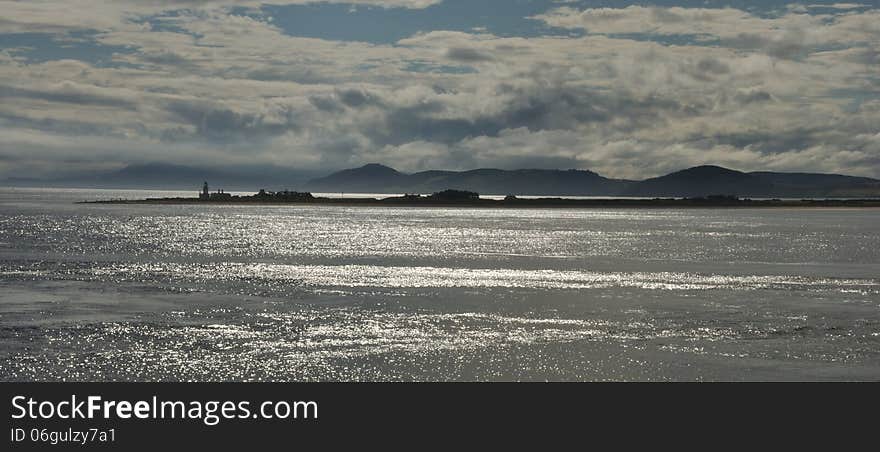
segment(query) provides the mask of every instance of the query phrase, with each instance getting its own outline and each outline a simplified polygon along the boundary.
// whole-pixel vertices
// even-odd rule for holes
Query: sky
[[[880,2],[679,1],[473,0],[279,0],[271,1],[179,0],[0,0],[0,178],[56,178],[153,162],[209,167],[268,165],[301,170],[327,171],[379,162],[401,170],[497,168],[585,168],[609,177],[646,178],[697,165],[715,164],[741,170],[832,172],[880,178]]]

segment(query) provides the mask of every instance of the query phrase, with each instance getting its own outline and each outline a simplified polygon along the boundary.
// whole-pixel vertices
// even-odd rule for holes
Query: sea
[[[880,209],[790,208],[707,208],[503,209],[301,205],[174,205],[76,204],[80,201],[195,195],[185,191],[0,188],[0,380],[37,381],[769,381],[880,380]]]

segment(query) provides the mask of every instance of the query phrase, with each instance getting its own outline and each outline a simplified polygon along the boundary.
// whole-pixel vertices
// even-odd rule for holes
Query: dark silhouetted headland
[[[735,196],[717,195],[702,197],[678,198],[596,198],[592,199],[572,198],[520,198],[514,195],[508,195],[502,199],[482,198],[476,192],[448,189],[428,195],[410,194],[381,198],[317,197],[308,192],[271,192],[261,189],[258,193],[249,196],[233,195],[220,190],[213,193],[204,191],[191,198],[153,198],[138,200],[86,201],[82,203],[109,204],[262,204],[276,205],[280,204],[356,206],[438,207],[520,208],[565,208],[634,207],[880,207],[880,199],[814,199],[792,200],[768,199],[743,199]]]

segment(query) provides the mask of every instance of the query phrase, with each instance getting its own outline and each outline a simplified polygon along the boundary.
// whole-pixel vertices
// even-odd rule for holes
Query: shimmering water
[[[0,379],[12,380],[880,380],[880,210],[806,209],[534,209],[512,210],[306,206],[212,206],[74,205],[75,200],[193,195],[189,193],[135,191],[0,189]]]

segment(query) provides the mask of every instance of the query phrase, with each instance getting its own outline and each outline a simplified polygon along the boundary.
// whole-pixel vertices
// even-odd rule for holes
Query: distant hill
[[[627,190],[626,194],[633,196],[690,197],[695,197],[711,195],[765,196],[774,194],[773,184],[767,180],[757,176],[717,166],[705,165],[690,168],[659,177],[649,179],[636,183]]]
[[[871,197],[880,196],[880,180],[868,178],[831,174],[760,172],[745,173],[717,166],[706,165],[690,168],[663,176],[642,181],[632,186],[626,194],[636,196],[677,196],[692,197],[716,194],[733,195],[744,197]]]
[[[880,180],[863,177],[857,177],[833,174],[792,173],[754,172],[749,174],[756,176],[773,185],[776,196],[785,197],[811,196],[816,197],[880,197]]]
[[[407,175],[387,166],[376,164],[368,164],[358,168],[342,170],[321,178],[309,181],[306,185],[310,191],[342,191],[368,193],[389,193],[393,191],[392,187],[404,186]]]
[[[577,170],[553,170],[531,169],[516,170],[482,169],[458,172],[454,171],[427,171],[410,174],[402,173],[384,165],[376,164],[369,164],[362,167],[340,171],[325,177],[309,181],[305,186],[310,190],[316,192],[406,193],[430,193],[451,189],[475,191],[484,194],[557,195],[612,195],[620,193],[633,182],[605,178],[591,171]]]
[[[697,166],[663,176],[640,181],[609,179],[590,171],[580,170],[553,170],[531,169],[514,170],[482,169],[467,171],[429,171],[407,174],[386,166],[374,163],[358,168],[344,170],[307,182],[306,189],[316,192],[404,193],[431,193],[447,189],[467,190],[485,194],[505,195],[590,196],[685,197],[700,197],[714,195],[734,195],[742,197],[880,197],[880,180],[868,178],[828,174],[759,172],[748,173],[711,165]]]

